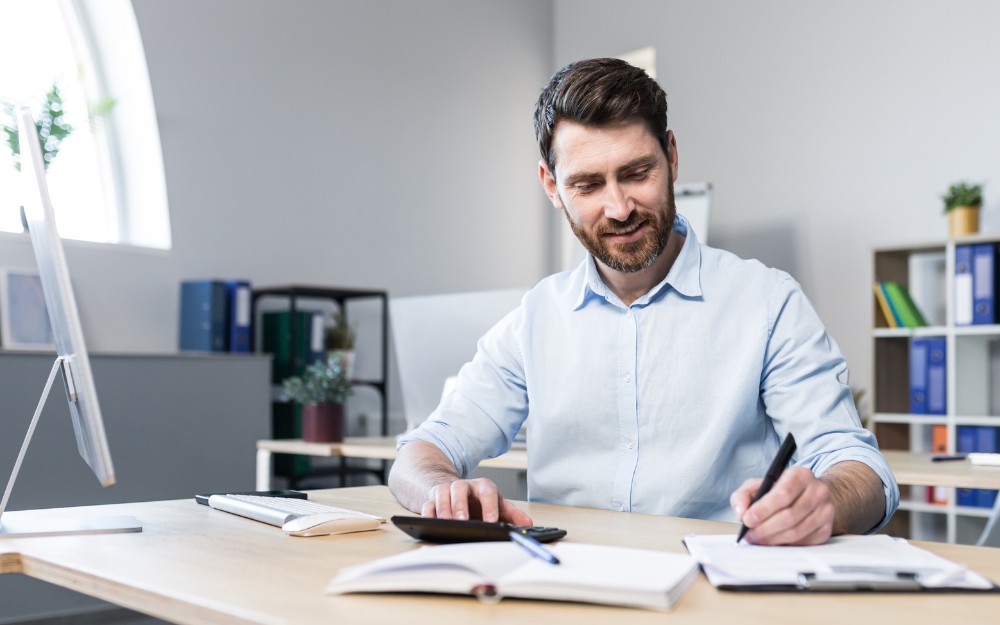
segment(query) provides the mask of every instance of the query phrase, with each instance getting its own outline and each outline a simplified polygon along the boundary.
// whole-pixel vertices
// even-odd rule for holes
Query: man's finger
[[[500,513],[499,506],[499,500],[500,496],[495,485],[492,481],[485,479],[473,480],[475,494],[478,499],[482,520],[489,522],[496,522],[499,518]]]
[[[450,506],[451,518],[462,520],[467,520],[470,518],[469,513],[469,502],[470,486],[467,480],[456,480],[450,484]]]
[[[529,526],[534,524],[530,516],[519,508],[501,497],[500,496],[499,503],[500,513],[499,520],[507,522],[516,525],[520,525]]]
[[[741,520],[744,513],[750,505],[753,496],[759,488],[762,479],[758,478],[753,478],[747,480],[736,490],[730,495],[730,504],[736,515],[738,520]]]

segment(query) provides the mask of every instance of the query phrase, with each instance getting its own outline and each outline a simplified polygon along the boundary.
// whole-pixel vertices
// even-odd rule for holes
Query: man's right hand
[[[532,520],[526,513],[504,499],[493,482],[487,478],[462,479],[457,470],[435,445],[422,441],[412,441],[401,448],[390,472],[388,484],[393,494],[403,506],[426,517],[463,520],[480,519],[489,522],[503,521],[516,525],[533,525]]]
[[[532,520],[527,514],[503,498],[494,482],[485,478],[460,479],[446,483],[437,484],[430,489],[420,511],[422,516],[456,520],[481,519],[488,522],[502,521],[517,525],[533,525]]]

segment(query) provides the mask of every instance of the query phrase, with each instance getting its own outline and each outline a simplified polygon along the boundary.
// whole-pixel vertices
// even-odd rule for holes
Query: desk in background
[[[931,462],[931,454],[920,454],[902,451],[884,451],[885,456],[899,484],[974,488],[1000,489],[1000,468],[972,465],[968,461],[952,462]],[[257,466],[256,489],[265,490],[270,489],[272,453],[297,454],[322,457],[366,458],[392,461],[395,457],[395,437],[367,437],[363,438],[347,438],[341,443],[311,443],[298,440],[257,440]],[[480,466],[494,468],[527,470],[527,452],[523,449],[513,449],[502,456],[484,461]]]
[[[299,440],[257,440],[256,490],[269,490],[271,486],[272,464],[272,455],[276,453],[297,454],[318,457],[332,457],[389,460],[394,460],[396,456],[396,439],[392,437],[349,437],[339,443],[316,443]],[[506,454],[497,458],[485,460],[478,466],[490,468],[527,470],[527,452],[523,449],[512,449]]]
[[[376,532],[307,538],[288,537],[276,528],[202,506],[190,499],[76,508],[73,514],[130,514],[143,522],[143,533],[14,539],[0,542],[0,573],[22,573],[176,623],[296,624],[327,623],[370,625],[374,623],[426,624],[488,622],[493,625],[535,623],[583,625],[613,623],[767,625],[805,619],[815,624],[876,621],[886,616],[909,625],[937,625],[959,619],[964,623],[993,623],[1000,612],[1000,595],[922,594],[765,594],[718,591],[701,576],[671,613],[578,604],[508,600],[488,606],[468,597],[401,595],[323,595],[324,586],[341,568],[414,548],[419,544],[391,526]],[[567,528],[570,541],[685,552],[681,540],[688,532],[736,534],[736,524],[520,502],[536,523]],[[405,513],[384,486],[314,491],[310,496],[315,500],[387,516]],[[918,543],[921,547],[967,566],[1000,583],[1000,550],[936,543]]]

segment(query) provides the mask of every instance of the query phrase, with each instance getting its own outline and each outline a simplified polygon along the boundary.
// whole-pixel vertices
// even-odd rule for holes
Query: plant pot
[[[979,232],[980,212],[980,207],[972,206],[957,206],[948,212],[950,238],[955,238],[975,234]]]
[[[344,433],[344,405],[331,403],[312,403],[302,405],[302,426],[303,440],[307,442],[342,442]]]

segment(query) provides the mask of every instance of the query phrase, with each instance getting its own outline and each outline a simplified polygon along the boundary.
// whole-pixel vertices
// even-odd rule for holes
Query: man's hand
[[[490,522],[502,521],[518,525],[532,525],[532,520],[526,513],[504,499],[493,482],[485,478],[462,479],[457,470],[435,445],[421,441],[414,441],[404,446],[398,454],[389,476],[389,487],[399,502],[411,511],[418,512],[425,517],[436,517],[444,519],[480,519]]]
[[[457,480],[436,485],[430,489],[427,500],[421,505],[421,516],[463,520],[477,518],[490,522],[502,521],[517,525],[533,525],[532,520],[526,513],[504,499],[493,482],[485,477],[468,480]]]
[[[784,471],[769,492],[751,506],[751,502],[763,479],[757,478],[746,480],[730,497],[730,502],[738,517],[748,528],[747,539],[754,544],[767,545],[812,545],[825,543],[833,533],[835,510],[829,488],[806,468],[794,467]]]
[[[793,467],[785,470],[769,492],[751,506],[751,501],[762,480],[758,478],[747,480],[730,496],[730,502],[739,519],[748,527],[747,539],[754,544],[767,545],[812,545],[825,543],[832,535],[847,533],[864,533],[876,526],[884,516],[885,502],[881,481],[871,468],[858,461],[844,461],[831,467],[821,478],[817,478],[805,467]]]

